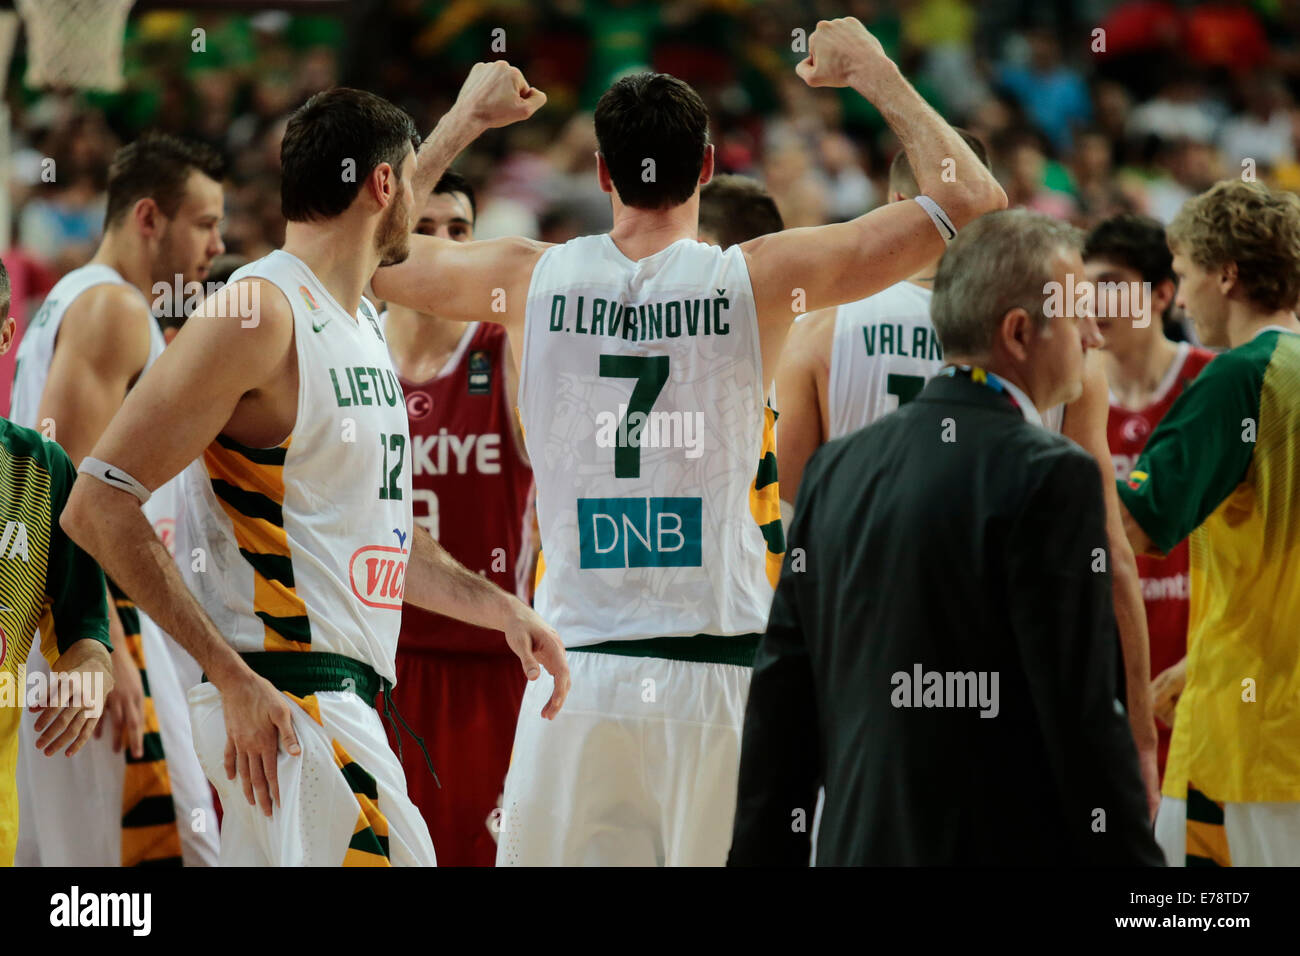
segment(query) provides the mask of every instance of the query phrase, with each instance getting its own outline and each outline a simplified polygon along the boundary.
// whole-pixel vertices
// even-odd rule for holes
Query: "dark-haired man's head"
[[[900,149],[892,161],[889,174],[889,202],[916,198],[920,191],[912,166],[905,152]],[[953,127],[977,158],[987,168],[991,167],[986,147],[975,135],[961,128]]]
[[[476,216],[476,197],[472,186],[464,176],[452,170],[447,170],[442,176],[420,211],[414,230],[417,234],[464,242],[473,241]]]
[[[701,241],[717,245],[725,249],[756,237],[783,230],[784,223],[774,200],[761,184],[745,176],[728,174],[715,177],[702,188],[700,194],[699,237]]]
[[[153,280],[172,283],[179,274],[184,282],[205,280],[213,259],[224,250],[219,230],[224,216],[221,180],[224,172],[221,157],[207,145],[152,131],[116,151],[108,170],[105,234],[122,236],[124,229],[138,235],[148,252]]]
[[[649,210],[665,209],[685,203],[712,174],[712,148],[709,142],[707,108],[697,92],[681,79],[665,74],[647,72],[627,76],[614,83],[599,100],[593,117],[599,150],[598,175],[602,189],[615,192],[622,205]]]
[[[290,117],[281,146],[281,204],[283,217],[290,223],[320,222],[341,216],[359,200],[381,214],[374,241],[382,265],[394,265],[407,258],[415,202],[412,187],[420,136],[412,118],[404,111],[375,94],[348,88],[337,88],[314,95]]]
[[[1094,285],[1094,309],[1099,329],[1106,340],[1105,349],[1120,354],[1127,353],[1140,342],[1160,335],[1176,294],[1176,281],[1172,268],[1172,255],[1169,249],[1164,228],[1156,219],[1134,214],[1120,214],[1102,221],[1087,236],[1083,251],[1087,279]]]
[[[16,322],[9,314],[9,307],[11,303],[11,287],[8,272],[2,260],[0,260],[0,356],[5,354],[10,350],[16,331]]]

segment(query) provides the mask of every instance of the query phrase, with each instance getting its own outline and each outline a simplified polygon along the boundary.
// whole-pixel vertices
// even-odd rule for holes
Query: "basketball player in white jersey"
[[[221,159],[208,147],[166,135],[147,134],[116,152],[109,169],[104,239],[89,263],[65,275],[52,289],[24,335],[17,357],[11,416],[16,423],[38,429],[66,449],[75,466],[87,455],[132,387],[163,350],[164,336],[150,303],[179,308],[172,290],[205,278],[212,259],[223,251],[219,228],[223,215]],[[214,865],[217,857],[217,830],[209,791],[193,753],[183,688],[160,632],[121,599],[111,619],[118,690],[109,711],[118,724],[67,762],[20,759],[21,832],[16,861],[21,865]],[[157,531],[165,534],[174,517],[159,501],[148,513]],[[27,714],[21,727],[25,749],[35,745],[34,719]],[[45,667],[41,654],[33,653],[27,665],[35,671]],[[148,674],[149,700],[142,691],[141,666]],[[190,826],[200,816],[207,826]],[[156,297],[156,285],[169,293]]]
[[[869,425],[913,398],[945,364],[929,312],[933,281],[939,260],[938,256],[906,280],[861,300],[807,315],[790,333],[777,370],[774,405],[780,414],[777,461],[782,483],[782,515],[790,517],[807,461],[822,444]],[[1152,813],[1158,806],[1157,740],[1152,696],[1148,693],[1150,665],[1145,611],[1135,557],[1123,531],[1106,433],[1109,399],[1102,361],[1095,355],[1086,359],[1083,394],[1071,404],[1052,407],[1042,417],[1044,426],[1070,437],[1092,454],[1102,470],[1113,578],[1113,595],[1123,650],[1129,717]],[[899,152],[890,167],[890,202],[906,202],[919,190],[907,155]],[[1083,325],[1090,352],[1103,344],[1096,323],[1090,320]],[[983,163],[989,162],[983,144],[970,133],[958,131]]]
[[[563,646],[528,606],[450,559],[412,518],[410,445],[406,409],[376,313],[361,291],[377,266],[406,257],[416,194],[427,195],[452,158],[482,131],[529,116],[546,98],[505,62],[475,65],[455,105],[422,148],[410,116],[373,94],[341,88],[315,95],[290,118],[282,145],[282,208],[288,222],[285,247],[235,272],[228,287],[202,304],[133,393],[84,464],[62,524],[198,662],[209,680],[189,693],[196,750],[223,804],[221,863],[241,865],[429,865],[436,861],[427,829],[406,793],[405,780],[375,707],[382,694],[386,713],[403,601],[503,632],[530,679],[547,667],[556,685],[543,715],[557,713],[569,685]],[[182,470],[184,512],[178,528],[178,553],[197,557],[178,571],[141,516],[140,500]]]
[[[924,198],[880,209],[848,223],[776,233],[723,250],[697,241],[699,189],[713,174],[707,110],[694,89],[670,76],[646,73],[620,79],[595,109],[599,184],[612,197],[612,232],[553,246],[518,238],[459,244],[416,236],[408,263],[376,274],[375,290],[386,298],[464,321],[496,317],[521,349],[520,412],[537,485],[543,558],[536,607],[570,647],[575,689],[570,706],[551,726],[534,719],[542,683],[526,689],[505,794],[497,860],[499,864],[724,864],[734,812],[740,735],[753,655],[765,623],[783,553],[770,411],[763,404],[783,340],[798,307],[821,308],[863,297],[904,278],[935,258],[958,226],[1006,202],[1001,189],[951,128],[921,99],[857,19],[820,22],[797,73],[812,86],[851,86],[880,109],[923,174]],[[955,182],[938,176],[943,157],[954,159]]]

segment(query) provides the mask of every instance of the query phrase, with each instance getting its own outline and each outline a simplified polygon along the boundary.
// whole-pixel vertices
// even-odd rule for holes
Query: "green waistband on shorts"
[[[309,696],[318,692],[351,690],[373,707],[376,696],[388,683],[367,664],[343,655],[317,651],[303,652],[284,651],[280,652],[253,652],[240,655],[254,672],[266,679],[278,690],[299,697]],[[203,681],[209,680],[204,673]]]
[[[761,634],[753,633],[731,636],[703,635],[610,641],[567,648],[567,650],[639,657],[652,657],[671,660],[728,664],[752,667],[757,647]]]

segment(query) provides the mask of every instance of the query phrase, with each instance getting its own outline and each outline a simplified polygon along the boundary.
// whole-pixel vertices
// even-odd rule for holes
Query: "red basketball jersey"
[[[1183,540],[1165,559],[1138,555],[1137,560],[1148,623],[1152,678],[1178,662],[1185,655],[1189,612],[1189,554],[1187,542]],[[1180,343],[1177,354],[1154,399],[1146,408],[1137,411],[1118,406],[1112,397],[1108,419],[1108,441],[1117,479],[1126,480],[1152,432],[1186,386],[1215,357],[1213,352]],[[1159,767],[1162,777],[1172,731],[1157,723],[1159,734]]]
[[[428,529],[435,539],[469,570],[483,574],[507,592],[526,595],[519,558],[527,540],[531,548],[531,527],[525,527],[524,517],[533,478],[513,435],[513,398],[506,390],[507,337],[501,325],[475,322],[469,326],[442,373],[419,385],[401,378],[410,423],[414,522]],[[511,654],[502,635],[406,604],[404,608],[398,648]]]

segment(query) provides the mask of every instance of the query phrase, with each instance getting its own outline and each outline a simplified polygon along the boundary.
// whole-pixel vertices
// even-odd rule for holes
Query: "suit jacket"
[[[1118,648],[1099,467],[1072,441],[1026,421],[1006,395],[963,377],[939,376],[899,412],[817,451],[805,471],[769,625],[757,652],[744,725],[737,808],[729,864],[807,865],[818,784],[827,791],[817,848],[817,864],[1162,864],[1152,833],[1131,732],[1115,687]]]

